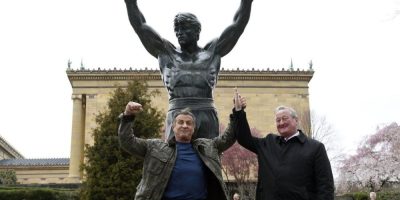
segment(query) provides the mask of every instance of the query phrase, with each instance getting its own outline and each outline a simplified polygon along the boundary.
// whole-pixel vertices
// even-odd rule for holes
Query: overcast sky
[[[377,126],[394,122],[400,123],[400,54],[400,0],[254,0],[250,21],[246,29],[233,51],[222,59],[222,68],[261,69],[277,69],[288,68],[292,59],[295,68],[308,69],[308,63],[313,60],[315,73],[309,85],[311,109],[320,115],[326,116],[329,123],[333,125],[339,142],[349,152],[355,149],[362,138],[375,132]],[[66,74],[67,62],[71,59],[73,69],[80,68],[81,59],[86,68],[158,68],[158,62],[146,52],[130,25],[123,0],[17,0],[19,1],[0,1],[0,135],[27,158],[69,157],[72,113],[71,87]],[[231,24],[235,12],[240,4],[240,0],[139,0],[139,5],[148,22],[160,35],[177,45],[172,24],[174,15],[179,12],[191,12],[197,15],[202,24],[202,30],[199,43],[200,47],[220,35],[224,28]]]

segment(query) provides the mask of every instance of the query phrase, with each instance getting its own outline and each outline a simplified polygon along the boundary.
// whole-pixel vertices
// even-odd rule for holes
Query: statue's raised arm
[[[174,113],[185,108],[190,108],[196,117],[196,130],[193,138],[213,138],[219,136],[219,123],[217,111],[214,105],[213,91],[216,86],[221,63],[221,58],[230,52],[237,42],[244,30],[249,20],[251,8],[252,0],[242,0],[239,8],[234,17],[233,23],[223,31],[221,36],[213,40],[203,47],[198,45],[199,37],[201,30],[201,23],[194,14],[185,12],[179,13],[174,17],[174,32],[180,46],[176,46],[162,38],[149,26],[147,25],[144,17],[138,8],[137,0],[125,0],[128,12],[130,22],[135,31],[148,52],[152,55],[157,58],[162,80],[168,92],[169,100],[165,132],[165,138],[170,141],[174,137],[172,124]]]
[[[253,0],[241,0],[241,4],[239,8],[234,17],[233,24],[226,28],[221,35],[217,40],[216,51],[217,54],[222,57],[229,53],[233,48],[242,34],[249,20],[251,11],[251,5]],[[211,42],[215,42],[215,39],[214,41]]]
[[[126,5],[128,14],[129,20],[133,28],[139,37],[142,43],[148,52],[153,56],[157,58],[160,53],[164,50],[163,41],[163,40],[158,34],[155,30],[146,24],[146,21],[143,15],[139,9],[137,4],[137,0],[125,0]]]

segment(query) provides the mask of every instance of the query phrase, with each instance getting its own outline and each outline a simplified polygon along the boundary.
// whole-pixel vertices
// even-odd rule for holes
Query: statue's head
[[[175,16],[174,23],[174,30],[180,44],[188,42],[187,40],[190,39],[194,39],[192,40],[198,41],[200,32],[201,30],[201,25],[199,21],[195,15],[190,13],[179,13]],[[190,36],[194,38],[179,38],[182,37],[186,37]],[[188,36],[183,36],[180,34],[185,34],[184,33]]]

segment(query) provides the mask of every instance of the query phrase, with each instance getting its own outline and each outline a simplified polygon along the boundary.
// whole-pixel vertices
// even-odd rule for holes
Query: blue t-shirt
[[[163,200],[202,200],[206,199],[207,195],[207,185],[205,171],[205,166],[199,156],[195,151],[191,143],[182,143],[176,142],[177,148],[177,156],[175,164],[170,178],[168,184],[164,193]]]

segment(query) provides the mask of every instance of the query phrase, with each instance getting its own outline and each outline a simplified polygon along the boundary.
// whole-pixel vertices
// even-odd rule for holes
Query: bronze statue
[[[126,5],[130,22],[145,48],[151,55],[158,59],[163,82],[169,94],[169,109],[167,115],[165,134],[166,139],[170,139],[173,135],[171,130],[172,118],[175,111],[189,107],[196,117],[196,133],[195,137],[212,138],[219,134],[219,123],[216,109],[213,102],[213,90],[216,85],[220,66],[221,58],[230,52],[233,48],[246,27],[250,16],[252,0],[241,0],[241,4],[236,14],[235,14],[233,23],[224,30],[220,37],[213,40],[203,47],[198,47],[199,34],[201,30],[201,25],[196,16],[190,13],[180,13],[175,16],[174,23],[174,28],[180,47],[176,47],[171,43],[163,38],[147,24],[145,19],[138,7],[137,0],[125,0]]]

